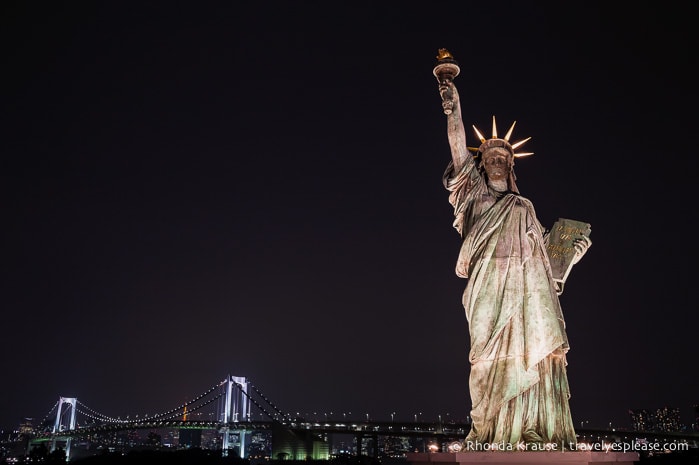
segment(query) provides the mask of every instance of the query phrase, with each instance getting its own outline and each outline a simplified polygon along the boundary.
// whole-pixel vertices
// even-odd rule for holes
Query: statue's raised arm
[[[461,107],[459,95],[453,80],[460,72],[458,64],[450,53],[445,49],[439,49],[437,60],[438,60],[433,72],[439,83],[439,92],[442,99],[442,106],[447,117],[448,131],[448,138],[450,145],[454,168],[454,172],[458,173],[467,163],[473,163],[472,157],[467,149],[466,136],[461,113]]]

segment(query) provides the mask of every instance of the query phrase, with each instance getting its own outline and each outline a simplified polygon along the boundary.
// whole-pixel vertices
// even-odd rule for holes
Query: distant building
[[[401,458],[406,456],[406,453],[413,451],[409,437],[388,436],[383,439],[383,446],[381,449],[384,455],[393,458]]]
[[[272,433],[268,431],[259,431],[250,433],[250,441],[247,447],[247,458],[264,459],[269,459],[272,455]]]
[[[326,435],[314,433],[310,431],[296,432],[281,425],[275,425],[273,430],[272,449],[271,457],[275,460],[328,460],[330,457],[328,439]]]
[[[673,432],[682,430],[682,427],[680,415],[680,410],[677,408],[664,407],[656,410],[656,427],[658,431],[665,432]]]
[[[655,410],[641,409],[628,411],[631,417],[632,428],[637,431],[668,432],[674,432],[682,430],[682,426],[680,418],[680,409],[666,406]]]
[[[201,448],[202,442],[202,430],[200,429],[184,428],[179,430],[178,444],[180,448]]]
[[[19,425],[19,434],[20,436],[25,437],[32,436],[34,433],[34,428],[32,422],[33,418],[25,418],[23,422]]]

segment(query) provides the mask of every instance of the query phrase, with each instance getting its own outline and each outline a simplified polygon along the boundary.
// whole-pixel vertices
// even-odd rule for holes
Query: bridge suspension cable
[[[200,394],[190,401],[184,403],[170,410],[152,415],[144,414],[140,421],[152,421],[169,420],[182,415],[186,411],[190,413],[194,412],[215,401],[223,394],[221,393],[197,405],[196,404],[219,388],[221,383],[213,386],[206,391]],[[114,417],[99,412],[93,409],[82,402],[76,401],[81,408],[76,410],[82,415],[97,422],[112,423],[128,423],[132,421]],[[54,411],[58,403],[51,409]],[[50,411],[47,418],[51,413]]]
[[[91,419],[105,422],[110,423],[123,423],[127,420],[122,420],[118,418],[111,417],[107,415],[98,412],[94,410],[77,399],[77,404],[85,410],[75,408],[76,411],[85,416]]]
[[[94,409],[75,398],[75,411],[80,414],[85,423],[101,424],[124,425],[136,422],[155,422],[168,421],[188,416],[217,401],[225,400],[226,392],[225,386],[229,381],[227,379],[214,385],[191,400],[183,403],[176,407],[160,413],[152,414],[136,415],[136,420],[127,416],[126,419],[105,414]],[[248,385],[252,388],[252,392],[248,392],[239,382],[232,383],[248,401],[254,405],[268,420],[290,423],[303,419],[293,417],[283,411],[276,405],[255,385],[248,382]],[[48,421],[52,415],[56,415],[60,400],[60,398],[45,416],[41,424]],[[216,414],[220,416],[217,421],[225,421],[221,412],[225,410],[220,404],[215,410]],[[239,420],[250,421],[249,412],[245,417]],[[254,391],[255,396],[251,395]]]
[[[221,397],[222,393],[203,404],[192,408],[193,405],[205,397],[221,387],[222,383],[218,383],[210,388],[208,390],[197,396],[191,401],[186,402],[168,411],[150,416],[146,416],[142,421],[162,420],[171,419],[184,414],[185,408],[187,408],[189,413],[195,411]]]
[[[293,420],[289,414],[285,413],[281,410],[268,399],[254,384],[250,383],[251,386],[256,393],[277,413],[281,415],[282,419],[286,420],[290,422]],[[269,413],[266,409],[255,400],[250,397],[246,392],[245,394],[268,418],[274,420],[274,416]]]
[[[49,418],[56,415],[57,408],[60,402],[60,398],[58,401],[56,401],[46,414],[37,424],[37,426],[40,426],[48,424],[48,423],[54,421]]]

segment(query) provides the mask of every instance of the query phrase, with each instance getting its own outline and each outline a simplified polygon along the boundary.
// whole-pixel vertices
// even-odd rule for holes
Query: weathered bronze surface
[[[453,67],[456,63],[450,53],[441,50],[433,73],[437,78],[444,111],[447,116],[447,132],[452,158],[442,178],[455,214],[454,226],[463,240],[456,267],[456,275],[468,279],[463,297],[471,344],[469,356],[472,429],[466,440],[472,443],[556,443],[562,448],[574,448],[576,438],[569,407],[570,393],[566,370],[566,354],[569,348],[559,297],[563,286],[554,279],[547,250],[547,233],[537,218],[532,203],[520,194],[514,181],[514,150],[509,141],[510,131],[504,139],[497,138],[495,124],[492,138],[480,142],[478,162],[467,146],[458,91],[453,81],[458,74]],[[591,243],[587,235],[581,234],[574,241],[574,264],[586,253]]]

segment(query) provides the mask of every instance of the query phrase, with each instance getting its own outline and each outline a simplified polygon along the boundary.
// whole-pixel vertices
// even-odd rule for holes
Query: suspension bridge
[[[162,413],[130,416],[125,419],[104,414],[72,397],[60,397],[36,427],[30,446],[42,443],[48,444],[51,452],[62,448],[70,461],[72,444],[90,441],[103,441],[120,432],[151,431],[168,429],[182,432],[196,430],[213,432],[218,438],[213,442],[225,457],[232,450],[241,457],[248,457],[248,440],[253,433],[266,432],[273,438],[270,456],[302,460],[310,458],[329,459],[328,438],[334,435],[351,435],[358,451],[364,450],[374,456],[378,456],[378,436],[393,436],[421,438],[430,437],[435,443],[460,442],[470,430],[467,423],[447,422],[418,422],[416,417],[415,422],[370,421],[368,415],[366,420],[348,420],[344,414],[342,420],[325,417],[324,421],[295,416],[281,410],[254,385],[244,377],[230,375],[189,401]],[[253,406],[263,419],[254,421],[252,417]]]
[[[161,413],[131,416],[124,419],[103,414],[73,397],[60,397],[35,429],[27,448],[43,443],[52,452],[59,448],[65,452],[67,461],[72,458],[71,449],[74,444],[100,444],[119,442],[124,447],[123,435],[146,430],[150,432],[166,430],[179,432],[179,446],[183,445],[183,438],[190,438],[205,431],[213,438],[209,447],[219,449],[224,457],[232,452],[243,458],[250,458],[248,449],[253,435],[261,433],[271,437],[271,447],[266,458],[281,458],[298,460],[330,458],[329,444],[333,435],[350,435],[357,455],[379,456],[379,438],[383,439],[382,453],[388,453],[388,439],[411,439],[422,445],[423,451],[457,451],[470,429],[469,422],[441,421],[418,421],[417,414],[413,422],[391,421],[370,421],[368,413],[365,419],[335,419],[325,416],[324,420],[304,418],[298,414],[294,416],[281,410],[245,377],[228,376],[189,401]],[[691,442],[697,448],[699,433],[666,433],[577,429],[578,439],[582,441],[633,441],[638,440]],[[253,420],[252,406],[263,420]]]

